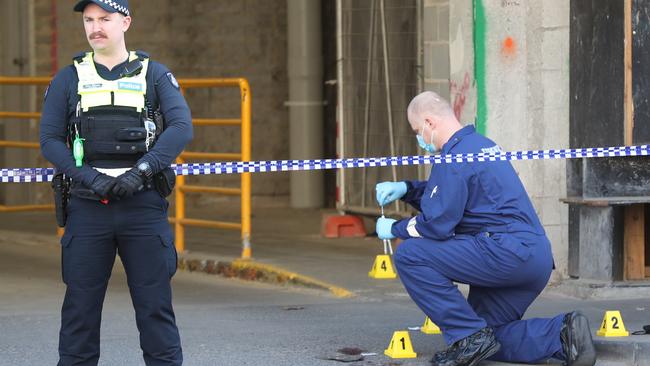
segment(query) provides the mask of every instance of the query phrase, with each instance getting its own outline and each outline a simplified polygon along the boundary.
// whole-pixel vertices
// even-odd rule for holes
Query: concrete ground
[[[382,243],[375,237],[356,239],[322,239],[319,234],[322,210],[295,210],[259,204],[254,206],[252,245],[255,262],[268,264],[350,290],[355,296],[348,298],[337,298],[327,291],[246,281],[180,270],[174,278],[174,302],[187,365],[334,365],[340,362],[325,359],[342,355],[336,351],[346,348],[358,349],[371,354],[353,365],[426,365],[434,352],[444,347],[441,336],[410,331],[413,346],[419,357],[412,360],[392,360],[383,355],[393,332],[421,325],[425,318],[408,297],[398,280],[375,280],[367,276],[376,254],[382,253]],[[59,312],[64,292],[60,277],[60,254],[51,213],[23,213],[19,214],[0,214],[0,365],[56,364]],[[101,365],[142,365],[138,336],[124,275],[118,260],[104,308]],[[531,307],[525,317],[545,317],[576,309],[582,310],[590,319],[595,333],[606,310],[620,310],[628,330],[633,331],[650,322],[650,300],[646,298],[611,300],[582,300],[566,296],[550,288]],[[650,365],[650,335],[611,339],[595,337],[599,351],[598,365]],[[231,260],[240,254],[240,244],[237,233],[197,229],[188,229],[186,256]],[[224,203],[189,211],[195,218],[236,219],[238,211]],[[481,365],[501,365],[493,362],[485,362]]]

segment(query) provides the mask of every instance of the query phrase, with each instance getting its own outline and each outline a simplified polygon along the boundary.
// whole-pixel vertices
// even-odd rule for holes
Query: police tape
[[[650,145],[610,147],[596,148],[560,149],[501,152],[491,152],[439,155],[363,158],[300,160],[290,160],[208,163],[173,164],[172,168],[176,174],[185,176],[272,172],[320,170],[327,169],[356,168],[417,165],[430,164],[460,163],[531,160],[619,157],[636,156],[650,156]],[[54,174],[54,168],[21,168],[17,169],[0,169],[0,183],[10,183],[47,182],[51,181]]]

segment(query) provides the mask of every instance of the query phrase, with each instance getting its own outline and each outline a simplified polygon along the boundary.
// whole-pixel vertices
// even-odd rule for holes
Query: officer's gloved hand
[[[116,178],[107,175],[102,173],[101,173],[92,181],[90,188],[93,192],[99,196],[104,199],[108,198],[116,182]]]
[[[376,184],[376,199],[379,205],[383,206],[403,197],[407,192],[408,188],[406,182],[384,182]]]
[[[376,231],[378,235],[379,239],[393,239],[396,237],[392,233],[391,229],[393,225],[397,220],[381,216],[377,221],[376,226]]]
[[[117,199],[121,199],[126,198],[132,196],[137,192],[144,188],[146,178],[144,174],[136,167],[135,167],[115,178],[115,184],[112,189],[112,195]]]

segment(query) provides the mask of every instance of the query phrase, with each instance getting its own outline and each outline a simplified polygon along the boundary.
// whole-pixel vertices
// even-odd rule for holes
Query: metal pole
[[[185,176],[181,175],[176,175],[175,202],[175,218],[174,222],[175,232],[175,245],[178,253],[185,253],[185,228],[182,222],[185,217],[185,195],[182,188],[185,184]],[[175,160],[177,164],[183,164],[185,161],[179,157]]]
[[[339,159],[346,157],[345,148],[344,102],[343,73],[343,25],[342,0],[336,0],[336,34],[337,44],[336,46],[337,60],[337,132],[338,142],[337,146]],[[346,203],[345,169],[337,169],[337,208],[341,212]]]
[[[241,173],[241,219],[242,259],[248,259],[252,257],[251,238],[251,173]],[[252,139],[251,132],[252,128],[251,111],[252,96],[249,84],[246,79],[240,79],[239,83],[241,100],[241,160],[245,162],[251,160],[251,151]]]
[[[362,157],[368,157],[369,124],[370,114],[371,92],[372,64],[374,54],[375,36],[374,38],[375,18],[375,0],[371,1],[370,14],[370,23],[368,41],[369,48],[368,53],[366,87],[366,92],[364,130],[364,136],[363,153]],[[367,168],[362,168],[362,196],[361,206],[366,208],[366,194]]]
[[[385,0],[380,0],[381,21],[382,29],[382,37],[384,61],[385,86],[386,88],[386,98],[388,114],[388,122],[389,134],[390,152],[391,156],[395,156],[396,154],[393,125],[392,106],[390,87],[389,57],[388,53],[387,36],[386,24],[385,7]],[[397,176],[396,167],[392,166],[393,181],[397,181]],[[395,201],[396,209],[398,212],[400,209],[400,205],[399,201]]]

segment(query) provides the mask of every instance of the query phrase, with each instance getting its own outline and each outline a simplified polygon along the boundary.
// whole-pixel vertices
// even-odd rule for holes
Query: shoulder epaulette
[[[74,62],[75,61],[79,62],[85,57],[86,53],[87,52],[83,51],[78,53],[72,58]]]
[[[136,54],[141,60],[150,58],[149,54],[141,50],[136,50],[135,52]]]

